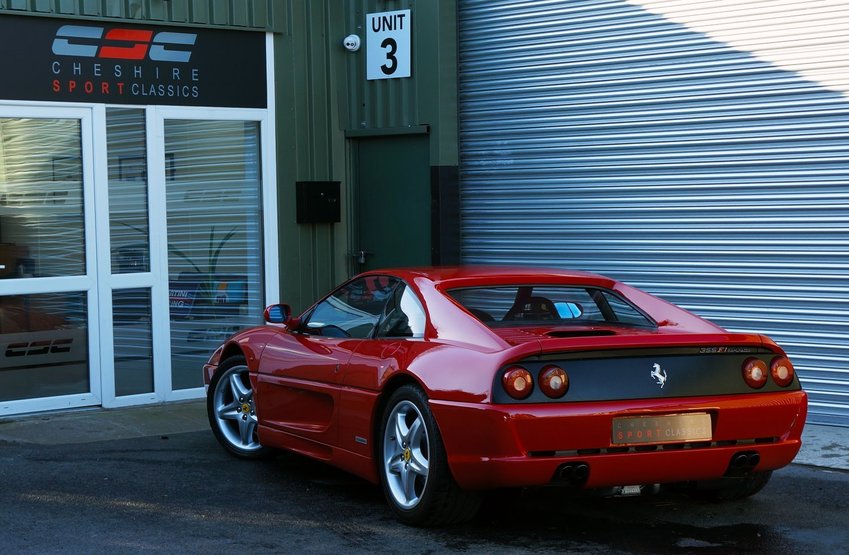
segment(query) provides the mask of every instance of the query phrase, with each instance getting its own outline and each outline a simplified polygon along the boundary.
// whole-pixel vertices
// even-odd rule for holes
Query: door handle
[[[375,253],[368,251],[360,250],[353,253],[352,252],[352,256],[356,259],[359,264],[365,264],[367,256],[371,256]]]

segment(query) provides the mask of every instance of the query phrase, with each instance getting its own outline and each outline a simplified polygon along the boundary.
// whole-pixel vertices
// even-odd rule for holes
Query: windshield
[[[571,286],[557,286],[513,285],[455,289],[447,291],[449,296],[490,327],[513,327],[533,325],[617,325],[654,327],[655,323],[629,302],[610,290],[595,288]]]

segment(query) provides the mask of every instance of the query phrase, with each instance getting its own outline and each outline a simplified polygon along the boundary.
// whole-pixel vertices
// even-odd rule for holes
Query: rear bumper
[[[733,396],[542,405],[485,405],[431,401],[431,407],[438,423],[454,479],[465,489],[532,486],[550,484],[563,464],[578,462],[587,463],[589,471],[584,488],[715,479],[727,474],[732,456],[743,451],[757,453],[760,459],[754,471],[774,470],[789,464],[801,448],[801,435],[807,411],[807,395],[802,391]],[[684,445],[621,447],[612,444],[612,419],[616,417],[706,412],[711,415],[712,441]]]

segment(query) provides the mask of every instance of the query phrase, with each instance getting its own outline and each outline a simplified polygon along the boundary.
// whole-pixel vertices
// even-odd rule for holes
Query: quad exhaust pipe
[[[555,473],[555,482],[562,483],[571,487],[580,487],[586,484],[590,472],[589,465],[583,462],[577,462],[573,463],[567,463],[560,466]]]
[[[753,470],[760,463],[760,454],[756,451],[745,451],[734,454],[732,457],[725,475],[728,476],[739,476],[747,474]]]

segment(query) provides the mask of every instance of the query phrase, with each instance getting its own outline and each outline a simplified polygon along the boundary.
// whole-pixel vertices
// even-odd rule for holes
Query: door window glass
[[[90,392],[89,378],[86,295],[82,291],[31,295],[0,296],[0,378],[0,401],[16,400],[84,393]]]
[[[145,134],[145,111],[140,109],[108,108],[106,114],[109,206],[112,274],[147,272],[150,268],[149,253],[147,160]]]
[[[319,335],[337,337],[370,338],[399,279],[387,276],[366,276],[352,281],[338,289],[332,294],[317,305],[310,315],[305,325],[305,332]]]
[[[202,386],[201,367],[217,346],[237,330],[262,323],[263,300],[263,275],[259,122],[238,121],[165,120],[165,156],[172,364],[172,385],[175,390]]]
[[[151,299],[150,288],[115,290],[112,295],[113,309],[113,328],[115,383],[115,392],[117,396],[154,392],[153,369],[153,338],[151,320]]]
[[[79,119],[63,119],[0,118],[0,278],[21,278],[84,275],[85,271],[83,192],[81,150],[81,129]]]

